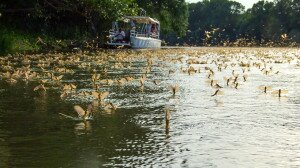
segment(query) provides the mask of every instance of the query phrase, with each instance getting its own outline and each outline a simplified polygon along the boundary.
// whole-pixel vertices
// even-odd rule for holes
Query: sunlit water
[[[121,85],[104,86],[100,89],[109,91],[111,95],[105,100],[112,102],[119,107],[115,112],[105,112],[102,108],[97,108],[94,113],[94,120],[89,122],[85,125],[81,122],[69,120],[61,117],[59,113],[77,116],[73,110],[73,104],[79,104],[84,107],[92,100],[79,98],[75,96],[64,100],[59,99],[60,89],[50,89],[44,94],[32,90],[39,84],[35,81],[27,83],[20,81],[14,85],[7,84],[4,80],[0,80],[0,167],[152,167],[300,167],[300,69],[297,65],[297,59],[300,55],[300,51],[296,49],[261,49],[260,53],[277,58],[287,56],[294,58],[290,64],[286,62],[281,64],[267,63],[268,67],[272,66],[280,74],[263,75],[260,69],[253,67],[248,73],[248,80],[242,83],[238,89],[226,86],[223,77],[231,75],[233,68],[237,73],[242,74],[242,68],[237,65],[218,72],[216,64],[209,64],[213,60],[225,57],[221,52],[215,52],[213,47],[199,53],[200,60],[209,60],[207,64],[191,65],[197,68],[201,67],[201,72],[190,75],[181,71],[180,67],[188,67],[185,61],[188,57],[184,52],[180,53],[184,61],[173,63],[155,57],[151,72],[147,76],[144,89],[141,91],[138,80]],[[74,68],[74,75],[64,75],[63,82],[74,82],[78,85],[77,91],[91,90],[90,71]],[[146,66],[146,58],[141,58],[133,61],[132,69],[108,69],[107,78],[115,79],[132,74],[136,77],[141,77],[141,68]],[[207,77],[206,66],[211,67],[216,73],[214,77],[223,87],[224,95],[211,96],[215,91],[206,81]],[[262,85],[271,86],[275,89],[287,89],[289,93],[280,98],[269,93],[265,94],[256,87]],[[245,49],[231,53],[249,61],[251,57],[256,58],[257,49]],[[164,108],[171,109],[170,131],[166,134],[164,115]],[[168,88],[172,84],[180,85],[180,90],[174,97]],[[158,86],[150,81],[158,78],[161,82]],[[175,70],[175,74],[168,74],[169,69]],[[232,49],[228,48],[225,56],[230,54]],[[177,56],[172,54],[164,57],[170,58]],[[231,58],[230,63],[238,61]]]

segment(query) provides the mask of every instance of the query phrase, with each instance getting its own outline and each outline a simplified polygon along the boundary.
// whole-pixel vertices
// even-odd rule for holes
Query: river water
[[[61,65],[75,71],[70,74],[64,74],[61,83],[73,83],[77,85],[76,93],[66,99],[60,99],[61,87],[54,87],[48,86],[47,92],[32,91],[39,84],[37,80],[25,82],[20,79],[14,84],[7,83],[4,77],[0,78],[0,167],[160,167],[300,167],[300,67],[297,62],[300,57],[300,49],[289,48],[187,48],[185,49],[168,49],[161,51],[139,51],[127,53],[123,56],[116,56],[116,51],[110,51],[83,55],[77,54],[80,59],[64,63],[56,61],[45,67],[48,71],[53,70],[53,66]],[[100,107],[95,107],[93,111],[94,120],[86,122],[76,121],[61,117],[59,113],[76,116],[73,107],[76,103],[84,108],[91,102],[91,98],[76,96],[79,92],[93,90],[91,84],[91,73],[92,69],[101,74],[100,78],[117,79],[127,76],[133,76],[136,80],[122,84],[101,85],[100,90],[111,92],[105,100],[118,106],[117,110],[105,110]],[[61,58],[66,62],[71,55],[52,55],[22,56],[30,59],[31,71],[41,72],[37,66],[39,60]],[[223,95],[212,96],[216,89],[211,87],[207,81],[208,72],[205,67],[212,69],[215,73],[213,78],[222,86]],[[16,60],[1,58],[2,72],[5,72],[5,66],[9,65],[16,68],[26,58],[20,58]],[[272,86],[272,90],[285,89],[289,93],[279,96],[270,92],[265,93],[257,87],[262,85]],[[233,76],[232,73],[239,74],[239,85],[237,89],[232,86],[227,86],[223,78]],[[139,79],[147,66],[152,68],[147,74],[144,88],[140,87]],[[165,109],[171,110],[170,130],[166,131],[165,126]],[[201,69],[194,74],[188,74],[183,71],[190,66]],[[126,57],[127,61],[121,61],[125,67],[116,67],[116,57]],[[175,84],[180,87],[178,92],[173,96],[168,87]],[[238,64],[242,62],[251,62],[250,70]],[[186,64],[190,58],[204,62],[200,63]],[[263,68],[265,63],[270,72],[265,76]],[[217,64],[223,63],[222,71],[218,71]],[[160,84],[156,85],[151,81],[155,79],[160,80]],[[243,82],[242,74],[247,74],[247,80]],[[103,66],[107,69],[107,74],[103,75]],[[153,62],[150,66],[147,62],[150,58]],[[259,62],[261,67],[252,65]],[[127,59],[127,54],[133,57]],[[90,65],[80,67],[86,63]],[[170,69],[176,73],[169,73]]]

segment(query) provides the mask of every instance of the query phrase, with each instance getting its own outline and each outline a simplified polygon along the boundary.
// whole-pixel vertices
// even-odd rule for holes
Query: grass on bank
[[[0,55],[2,55],[18,53],[35,52],[39,50],[39,46],[36,43],[36,38],[38,37],[28,34],[26,34],[20,31],[8,29],[9,28],[0,28]]]
[[[60,51],[70,51],[74,48],[95,48],[99,47],[100,41],[104,39],[91,38],[87,33],[81,33],[75,32],[72,37],[66,38],[58,38],[53,35],[37,34],[27,33],[23,31],[15,29],[10,29],[6,27],[0,27],[0,56],[4,56],[8,54],[24,53],[37,53],[41,52]]]

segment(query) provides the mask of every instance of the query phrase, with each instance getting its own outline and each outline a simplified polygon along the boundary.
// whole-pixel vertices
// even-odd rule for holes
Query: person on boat
[[[152,24],[151,29],[151,37],[154,37],[152,38],[156,37],[157,33],[157,29],[155,24]]]
[[[131,29],[134,30],[136,29],[136,25],[134,21],[132,20],[130,21]]]
[[[117,42],[121,42],[122,43],[125,37],[125,33],[120,27],[119,31],[117,31],[115,35],[116,41]]]
[[[146,36],[149,37],[151,36],[151,28],[152,26],[150,22],[149,23],[148,25],[147,23],[146,30],[147,28]]]

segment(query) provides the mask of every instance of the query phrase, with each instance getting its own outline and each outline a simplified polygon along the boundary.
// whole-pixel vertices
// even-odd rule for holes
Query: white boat
[[[159,39],[160,33],[160,22],[157,20],[150,17],[144,16],[126,16],[122,18],[122,24],[121,22],[122,27],[121,31],[124,31],[125,35],[122,40],[115,38],[121,34],[119,30],[119,26],[118,22],[113,22],[112,27],[112,28],[109,32],[109,41],[106,43],[110,46],[126,46],[137,49],[153,48],[151,49],[160,48],[161,46],[161,40]]]

